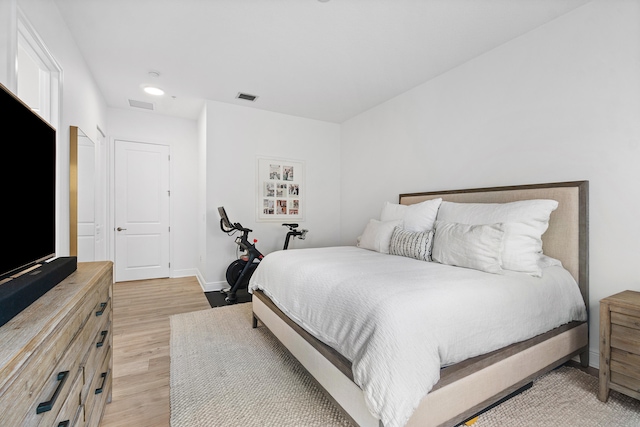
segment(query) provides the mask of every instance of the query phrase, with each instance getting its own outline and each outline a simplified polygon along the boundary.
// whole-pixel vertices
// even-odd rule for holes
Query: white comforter
[[[316,337],[337,350],[352,362],[354,381],[362,388],[369,410],[388,427],[400,427],[406,423],[421,400],[439,379],[440,368],[532,337],[573,320],[586,320],[586,310],[575,281],[567,271],[558,266],[545,268],[541,279],[522,274],[510,273],[499,275],[379,253],[353,247],[327,248],[290,250],[271,253],[264,258],[251,278],[249,290],[262,289],[283,312]]]

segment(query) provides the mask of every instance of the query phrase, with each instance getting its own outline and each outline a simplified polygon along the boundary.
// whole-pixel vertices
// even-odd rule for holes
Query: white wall
[[[236,246],[233,239],[220,230],[217,206],[225,206],[232,222],[238,222],[254,231],[249,237],[259,239],[257,247],[264,254],[281,249],[287,229],[279,223],[256,222],[256,156],[272,157],[304,161],[305,168],[305,212],[303,221],[298,221],[301,227],[309,229],[306,240],[294,240],[289,248],[315,247],[335,245],[340,241],[340,126],[336,124],[279,114],[242,106],[209,101],[206,105],[206,190],[206,212],[200,212],[201,228],[206,230],[206,234],[198,237],[206,239],[206,253],[200,254],[205,260],[206,270],[202,272],[206,289],[220,289],[226,286],[225,277],[226,266],[236,258]]]
[[[171,252],[170,257],[172,277],[192,276],[197,274],[197,247],[198,235],[197,231],[198,181],[198,129],[196,120],[170,117],[143,111],[139,112],[113,108],[108,108],[109,137],[113,159],[114,140],[125,140],[135,142],[169,145],[171,158],[170,167],[170,187],[171,193],[170,202]],[[113,241],[113,224],[108,228]]]
[[[17,25],[16,21],[18,8],[23,12],[52,56],[62,69],[61,120],[57,129],[58,177],[58,199],[57,256],[67,256],[69,252],[69,126],[77,126],[84,130],[95,142],[97,138],[97,127],[106,130],[106,103],[91,74],[53,0],[3,0],[0,9],[0,20],[3,24],[0,28],[0,48],[1,66],[0,81],[11,88],[15,83],[15,57],[17,38]]]
[[[16,0],[10,0],[8,1],[0,1],[0,30],[0,59],[0,81],[3,85],[11,90],[17,87],[16,79],[15,64],[17,53],[17,4]]]
[[[632,0],[600,0],[586,5],[346,122],[342,126],[342,172],[341,211],[343,244],[352,243],[369,218],[378,217],[383,200],[397,201],[398,194],[408,192],[578,180],[590,180],[590,334],[591,364],[597,366],[598,340],[598,300],[624,289],[640,290],[640,281],[636,266],[640,253],[639,191],[640,167],[640,3]]]

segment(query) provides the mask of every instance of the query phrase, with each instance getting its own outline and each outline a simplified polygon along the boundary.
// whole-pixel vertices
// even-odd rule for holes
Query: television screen
[[[1,143],[0,190],[3,229],[0,233],[3,249],[0,259],[0,280],[26,267],[55,256],[56,224],[56,130],[16,97],[5,87],[0,84],[0,121],[3,134]]]

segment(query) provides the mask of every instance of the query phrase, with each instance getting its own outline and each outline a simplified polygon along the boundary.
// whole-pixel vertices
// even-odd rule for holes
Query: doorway
[[[115,244],[115,281],[127,281],[170,277],[170,207],[169,146],[120,140],[115,140],[114,176]]]

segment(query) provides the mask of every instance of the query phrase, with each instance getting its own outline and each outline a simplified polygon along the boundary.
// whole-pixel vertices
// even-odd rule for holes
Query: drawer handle
[[[105,342],[108,332],[109,331],[105,331],[107,330],[101,332],[102,337],[101,341],[100,341],[96,343],[96,347],[98,348],[102,347]]]
[[[71,420],[67,420],[60,422],[57,427],[69,427],[70,421]]]
[[[57,374],[57,380],[59,383],[55,390],[53,395],[49,401],[45,402],[39,403],[35,413],[39,414],[45,412],[50,411],[55,403],[69,375],[69,371],[64,371]]]
[[[100,303],[100,307],[101,309],[94,314],[97,316],[101,316],[104,312],[109,300],[106,301],[108,302]]]
[[[95,390],[95,394],[99,394],[102,393],[105,385],[108,373],[108,371],[101,374],[102,380],[103,378],[101,387]]]

